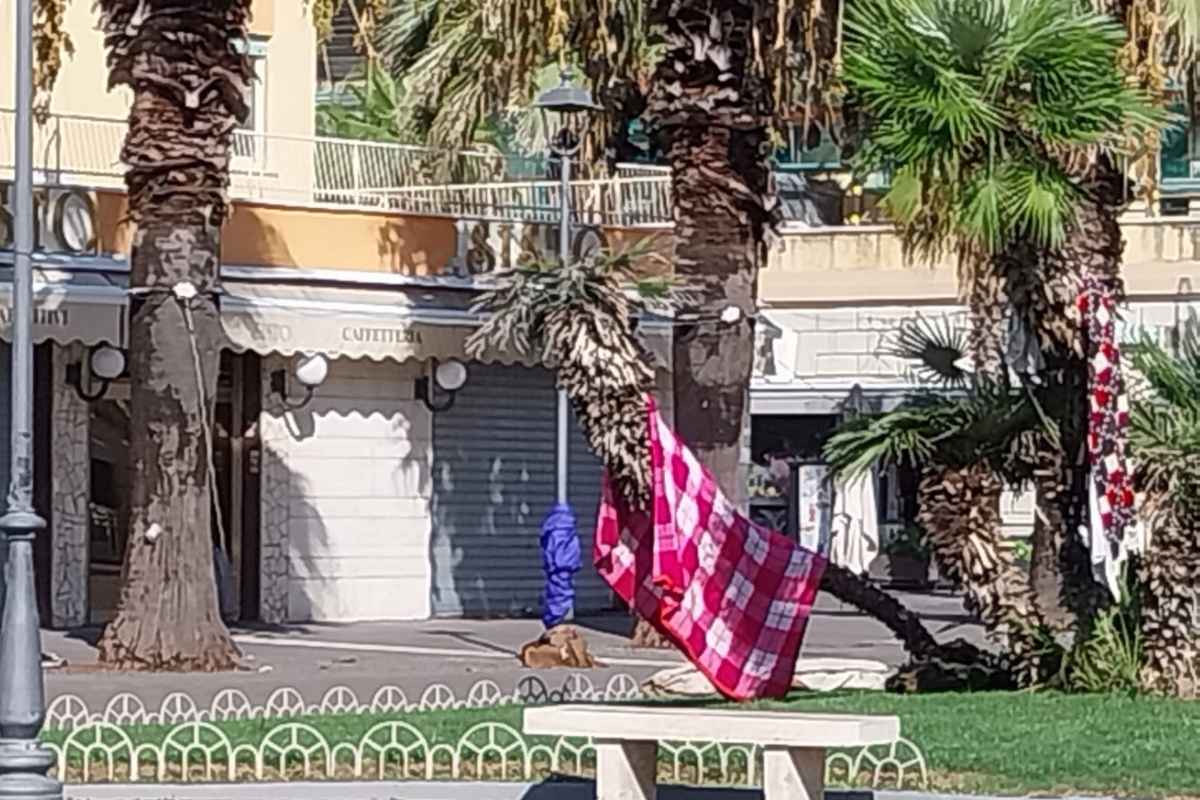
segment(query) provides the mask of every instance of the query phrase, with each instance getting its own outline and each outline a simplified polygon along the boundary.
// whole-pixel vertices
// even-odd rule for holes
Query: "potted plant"
[[[926,586],[929,582],[930,554],[924,539],[924,533],[918,525],[909,525],[898,532],[887,541],[882,548],[883,554],[888,557],[888,575],[893,583],[909,585]]]

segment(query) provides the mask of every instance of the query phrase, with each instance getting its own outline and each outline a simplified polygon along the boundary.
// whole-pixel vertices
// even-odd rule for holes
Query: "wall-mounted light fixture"
[[[434,359],[430,361],[429,374],[416,380],[415,395],[420,398],[431,412],[447,411],[453,406],[456,394],[467,382],[469,375],[466,365],[455,358],[440,362]],[[445,397],[438,403],[436,396],[439,390]]]
[[[70,364],[66,367],[66,381],[73,387],[80,398],[89,403],[97,401],[104,397],[111,383],[122,376],[126,369],[126,357],[122,350],[106,345],[92,347],[87,356],[89,375],[89,385],[97,387],[89,391],[84,388],[83,365],[80,361]]]
[[[305,396],[298,402],[289,400],[287,388],[287,370],[279,369],[271,373],[271,390],[280,397],[285,409],[292,411],[305,407],[312,399],[316,388],[323,384],[328,375],[328,361],[322,354],[297,356],[293,368],[293,373],[295,378],[305,390]]]

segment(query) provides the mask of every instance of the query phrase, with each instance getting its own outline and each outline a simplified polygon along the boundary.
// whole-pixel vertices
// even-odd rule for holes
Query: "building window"
[[[1161,136],[1161,176],[1165,181],[1200,179],[1200,146],[1200,130],[1197,125],[1195,82],[1194,78],[1189,78],[1184,85],[1175,84],[1168,89],[1169,110],[1180,117],[1181,121],[1167,128]]]
[[[827,131],[821,131],[819,141],[815,146],[809,148],[802,125],[792,124],[788,126],[788,141],[785,147],[775,155],[778,168],[786,171],[837,170],[843,167],[840,147],[834,141]]]
[[[266,133],[267,43],[266,39],[252,38],[248,40],[239,40],[236,45],[239,51],[247,54],[251,60],[252,80],[247,89],[247,102],[249,112],[238,128],[234,143],[234,157],[240,159],[254,159],[262,157],[263,147],[262,135]]]

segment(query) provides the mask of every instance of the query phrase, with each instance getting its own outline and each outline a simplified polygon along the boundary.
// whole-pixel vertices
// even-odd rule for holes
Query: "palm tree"
[[[245,96],[253,73],[237,45],[246,40],[250,0],[215,0],[164,7],[141,0],[100,0],[111,83],[128,85],[135,93],[124,148],[130,217],[137,226],[131,261],[132,320],[130,327],[131,441],[132,456],[131,525],[117,616],[105,631],[98,648],[102,662],[123,668],[153,670],[217,670],[235,667],[239,654],[219,616],[213,566],[212,432],[221,332],[215,300],[219,273],[219,230],[228,213],[227,193],[232,135],[247,112]]]
[[[779,0],[513,0],[485,5],[471,0],[398,0],[381,33],[382,49],[402,79],[411,105],[410,120],[435,144],[464,146],[486,119],[532,102],[538,73],[548,65],[568,61],[580,67],[607,112],[595,121],[586,143],[589,153],[622,153],[630,121],[644,112],[667,147],[674,207],[674,269],[694,290],[695,325],[677,329],[674,351],[674,408],[679,432],[727,490],[740,487],[740,442],[748,411],[757,272],[765,260],[764,236],[779,215],[770,171],[772,125],[792,116],[813,119],[826,104],[823,92],[833,68],[840,2],[793,3]],[[715,322],[729,305],[743,312],[733,325]]]
[[[1037,611],[1029,581],[1002,543],[998,504],[1004,486],[1026,484],[1035,473],[1033,457],[1042,440],[1055,435],[1031,395],[1023,389],[983,377],[966,394],[924,391],[883,416],[856,418],[844,424],[826,444],[824,455],[835,471],[851,479],[877,466],[907,466],[919,470],[918,519],[941,574],[963,590],[965,607],[980,618],[989,632],[1003,640],[1013,675],[1021,684],[1034,685],[1049,677],[1059,665],[1045,645],[1044,623]],[[956,366],[926,362],[927,368],[950,384],[963,377]]]
[[[847,19],[845,81],[861,116],[863,146],[856,166],[864,171],[889,170],[893,179],[885,201],[911,253],[935,257],[950,248],[959,254],[960,292],[972,316],[971,354],[983,378],[994,381],[1010,366],[1026,381],[1041,407],[1056,420],[1059,436],[1042,440],[1035,477],[1041,513],[1035,534],[1034,583],[1039,589],[1034,623],[1047,619],[1061,626],[1073,615],[1084,625],[1094,593],[1074,531],[1079,492],[1072,470],[1082,441],[1084,371],[1076,300],[1082,288],[1081,243],[1091,248],[1091,260],[1112,257],[1106,246],[1113,192],[1088,165],[1108,163],[1134,135],[1149,136],[1163,119],[1145,93],[1128,86],[1117,60],[1126,39],[1114,21],[1071,0],[863,0],[852,5]],[[1068,236],[1082,226],[1092,237]],[[979,484],[971,494],[991,497]],[[975,595],[985,587],[967,587]]]
[[[1184,696],[1199,694],[1194,655],[1200,645],[1200,612],[1187,599],[1189,584],[1194,595],[1197,549],[1194,527],[1195,512],[1187,509],[1188,490],[1167,491],[1185,475],[1171,476],[1167,470],[1189,463],[1175,460],[1182,452],[1169,446],[1180,442],[1156,441],[1154,424],[1183,424],[1190,412],[1171,395],[1159,405],[1140,405],[1130,436],[1143,485],[1149,490],[1153,532],[1138,577],[1143,603],[1143,634],[1148,662],[1143,682],[1153,690]],[[1094,4],[1120,22],[1130,33],[1120,62],[1132,81],[1165,106],[1165,86],[1168,79],[1191,80],[1200,41],[1200,4],[1193,0],[1164,0],[1160,3],[1145,3],[1140,0],[1093,0]],[[1066,252],[1082,269],[1107,282],[1119,298],[1123,291],[1118,268],[1124,244],[1117,218],[1132,198],[1157,188],[1158,131],[1132,132],[1131,144],[1141,146],[1143,157],[1135,161],[1127,175],[1113,159],[1101,159],[1091,167],[1091,182],[1101,191],[1093,194],[1097,201],[1070,232]],[[1162,351],[1143,347],[1142,365],[1164,378],[1174,371],[1179,379],[1194,367],[1187,349],[1181,362],[1171,366],[1162,360]],[[1151,463],[1156,457],[1163,460],[1159,466]],[[1176,430],[1186,436],[1186,426]]]
[[[1137,463],[1136,478],[1146,497],[1144,516],[1148,524],[1149,547],[1141,562],[1139,601],[1145,658],[1142,683],[1148,690],[1189,697],[1200,697],[1200,338],[1191,330],[1182,340],[1175,357],[1156,342],[1146,340],[1134,353],[1134,363],[1146,386],[1133,407],[1131,437]]]
[[[647,310],[673,308],[688,302],[687,293],[666,282],[641,280],[636,269],[649,250],[636,249],[617,254],[602,253],[567,266],[534,263],[496,276],[496,285],[481,296],[474,310],[486,319],[467,346],[475,356],[498,352],[532,355],[556,366],[558,385],[567,392],[590,446],[603,463],[615,486],[634,507],[644,507],[650,495],[650,458],[648,443],[646,398],[654,384],[649,357],[634,334],[636,316]],[[902,643],[915,661],[942,661],[987,674],[996,671],[991,659],[966,642],[939,643],[916,614],[873,584],[843,568],[830,564],[824,575],[821,589],[882,622]]]

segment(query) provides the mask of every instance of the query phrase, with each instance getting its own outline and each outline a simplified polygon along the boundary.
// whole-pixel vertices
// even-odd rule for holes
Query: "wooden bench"
[[[687,707],[615,705],[566,705],[531,708],[524,710],[524,732],[530,735],[592,737],[597,753],[597,800],[655,800],[658,740],[695,741],[760,745],[764,751],[763,787],[765,800],[821,800],[824,789],[826,748],[857,748],[896,741],[901,733],[897,717],[809,714],[730,709],[724,710]]]

